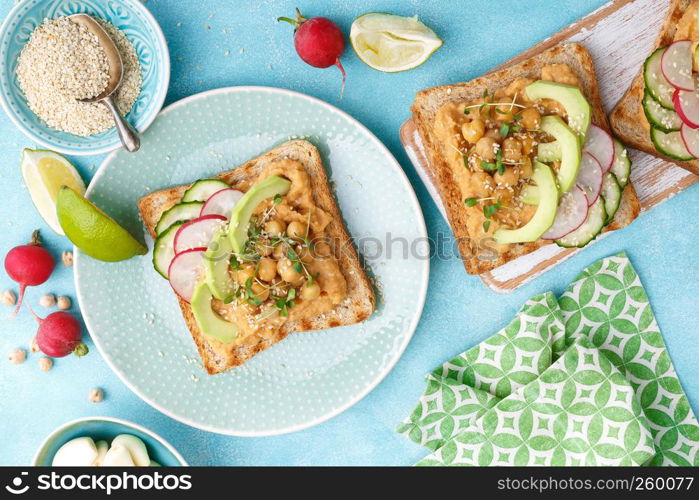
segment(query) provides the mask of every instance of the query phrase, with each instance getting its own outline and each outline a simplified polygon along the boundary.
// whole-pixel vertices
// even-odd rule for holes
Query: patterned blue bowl
[[[188,465],[182,456],[164,439],[151,431],[129,421],[106,417],[89,417],[71,421],[54,430],[44,441],[39,448],[33,460],[32,466],[50,466],[57,451],[63,444],[77,437],[88,436],[96,440],[105,440],[110,442],[117,436],[121,434],[129,434],[140,438],[145,444],[150,458],[163,466],[170,467]]]
[[[29,138],[45,147],[65,154],[82,155],[102,154],[118,148],[121,144],[115,129],[88,137],[83,137],[52,129],[33,113],[27,103],[16,78],[16,69],[20,52],[34,29],[46,19],[80,13],[85,13],[105,19],[124,32],[134,45],[141,64],[143,82],[141,92],[127,118],[141,133],[153,122],[162,106],[168,89],[170,73],[169,53],[164,36],[157,22],[139,0],[22,0],[11,11],[0,29],[0,101],[7,115]]]

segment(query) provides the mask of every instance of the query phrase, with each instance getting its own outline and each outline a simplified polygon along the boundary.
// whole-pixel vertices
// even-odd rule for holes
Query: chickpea
[[[505,168],[505,170],[501,175],[498,171],[494,174],[493,179],[497,186],[514,187],[518,183],[519,179],[518,168]]]
[[[494,139],[487,137],[483,137],[478,140],[475,146],[475,151],[482,159],[487,161],[495,159],[498,150],[500,146]]]
[[[264,257],[268,256],[273,253],[274,248],[269,241],[264,240],[260,240],[256,246],[256,250],[258,254]]]
[[[481,138],[482,138],[485,132],[485,124],[483,120],[479,118],[474,118],[472,121],[467,122],[462,125],[461,130],[462,135],[467,142],[474,144]]]
[[[104,394],[102,389],[98,388],[94,388],[89,391],[88,396],[88,401],[93,403],[97,403],[101,402],[104,398]]]
[[[277,260],[283,259],[287,254],[289,246],[285,243],[278,243],[274,248],[273,253],[273,257]]]
[[[304,246],[299,249],[297,247],[296,252],[299,257],[300,260],[305,264],[310,264],[313,260],[313,254],[308,246]]]
[[[503,157],[505,161],[514,162],[519,162],[522,157],[522,143],[518,140],[514,138],[506,138],[503,143]]]
[[[516,111],[515,107],[508,103],[501,106],[496,106],[494,111],[493,116],[495,120],[503,122],[508,121],[512,121],[514,117]]]
[[[539,128],[541,121],[541,113],[536,109],[532,107],[525,109],[521,111],[520,115],[521,117],[520,122],[522,126],[528,130],[535,130]]]
[[[305,238],[307,235],[307,225],[303,223],[296,221],[292,221],[288,226],[286,231],[288,236],[292,238]]]
[[[265,257],[260,260],[258,266],[258,275],[261,280],[269,282],[273,280],[277,273],[277,262],[273,259]]]
[[[56,299],[55,295],[51,294],[45,294],[40,297],[39,303],[42,307],[47,308],[51,308],[55,306],[56,304]]]
[[[15,364],[19,364],[23,363],[26,359],[26,353],[27,352],[22,349],[14,349],[14,350],[10,352],[10,354],[8,358],[11,362]]]
[[[279,261],[277,267],[280,275],[284,281],[294,284],[299,282],[303,278],[302,274],[297,272],[292,262],[288,258],[284,258]]]
[[[321,292],[321,289],[318,283],[314,281],[309,285],[311,286],[304,285],[301,287],[300,294],[301,299],[306,300],[311,300],[315,299],[319,297]]]
[[[479,198],[484,198],[490,196],[494,187],[493,179],[488,173],[481,171],[477,171],[472,174],[472,183],[474,190],[474,195]]]
[[[270,292],[268,288],[259,283],[255,282],[251,286],[251,290],[255,298],[256,298],[264,302],[269,298]]]
[[[320,258],[329,258],[332,254],[332,250],[330,246],[326,241],[320,241],[315,244],[313,253]]]
[[[245,263],[241,265],[241,269],[237,270],[236,277],[239,283],[244,286],[249,278],[254,278],[255,274],[255,266],[251,263]]]
[[[522,151],[523,155],[528,156],[534,151],[536,141],[534,137],[529,135],[525,135],[519,139],[522,145]]]
[[[485,137],[490,138],[494,140],[498,143],[502,142],[503,137],[502,136],[499,131],[499,127],[495,127],[497,128],[489,128],[486,132],[484,136]]]
[[[282,221],[275,219],[268,221],[265,225],[264,229],[266,233],[272,236],[276,237],[280,237],[284,233],[285,229],[285,225]]]
[[[512,200],[514,193],[512,190],[503,186],[499,186],[494,190],[493,196],[497,197],[502,203],[506,203]]]

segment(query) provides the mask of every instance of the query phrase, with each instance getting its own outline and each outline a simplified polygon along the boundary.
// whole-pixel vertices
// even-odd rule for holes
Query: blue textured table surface
[[[27,464],[48,432],[68,420],[88,415],[106,415],[132,420],[163,435],[194,465],[333,465],[346,464],[409,465],[426,455],[424,450],[394,432],[394,428],[413,407],[424,388],[423,376],[442,361],[482,340],[505,324],[528,297],[546,290],[561,292],[582,268],[600,258],[626,249],[644,282],[681,381],[695,410],[699,409],[699,349],[697,340],[699,269],[696,261],[699,229],[692,216],[699,203],[699,189],[695,186],[642,216],[633,225],[601,241],[515,293],[504,296],[488,291],[477,277],[466,275],[459,260],[432,261],[429,291],[423,317],[406,352],[388,377],[360,403],[336,418],[311,429],[284,436],[251,439],[221,436],[190,428],[159,413],[135,396],[109,369],[95,348],[85,359],[60,358],[48,374],[38,370],[36,354],[21,366],[7,362],[7,354],[15,347],[27,348],[37,326],[26,310],[14,321],[7,319],[8,309],[0,311],[0,417],[3,439],[0,449],[0,465]],[[283,87],[310,94],[338,106],[364,123],[388,146],[405,169],[419,197],[431,237],[449,230],[400,147],[398,131],[416,91],[428,86],[472,79],[603,4],[603,0],[547,0],[536,2],[501,0],[496,7],[490,0],[437,1],[364,0],[352,2],[297,2],[304,14],[332,17],[347,33],[353,18],[368,11],[383,11],[406,15],[417,14],[445,40],[444,46],[421,68],[398,74],[381,74],[363,65],[348,46],[343,60],[348,76],[344,99],[339,99],[340,76],[336,69],[317,70],[302,64],[293,51],[291,27],[274,23],[278,15],[292,15],[296,2],[263,2],[150,0],[146,4],[162,26],[171,50],[172,75],[167,104],[208,89],[239,85],[262,85]],[[0,255],[28,239],[32,229],[40,228],[56,260],[71,244],[48,230],[32,205],[21,178],[19,162],[21,148],[34,146],[4,116],[0,116]],[[42,293],[75,295],[71,270],[59,264],[49,283],[27,292],[26,302],[35,307]],[[86,179],[91,178],[103,157],[72,158]],[[87,401],[88,390],[96,385],[105,389],[105,401],[94,405]],[[0,270],[0,291],[17,286]],[[13,1],[0,2],[0,17],[5,17]]]

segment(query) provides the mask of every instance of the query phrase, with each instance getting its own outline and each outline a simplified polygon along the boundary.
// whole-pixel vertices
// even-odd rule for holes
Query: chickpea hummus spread
[[[271,337],[286,322],[319,315],[332,310],[347,296],[347,284],[329,243],[326,228],[333,218],[315,204],[308,174],[300,162],[284,158],[270,165],[259,178],[258,182],[275,175],[291,180],[291,186],[285,195],[266,200],[256,207],[248,229],[248,238],[243,255],[235,257],[229,270],[234,283],[234,299],[227,304],[220,300],[213,300],[213,309],[223,318],[237,325],[239,334],[231,348],[237,343],[249,341],[248,336]]]
[[[442,147],[442,153],[453,172],[462,197],[466,202],[468,234],[473,238],[492,236],[500,227],[518,228],[526,224],[536,211],[536,206],[523,203],[522,196],[530,182],[533,162],[537,159],[538,144],[554,141],[552,137],[540,130],[541,118],[547,115],[557,115],[566,120],[566,109],[559,103],[551,99],[530,100],[524,89],[536,79],[519,77],[507,86],[484,94],[481,98],[466,102],[447,102],[438,110],[434,124],[434,133]],[[550,64],[541,69],[540,79],[580,88],[579,78],[570,66],[563,64]],[[555,160],[551,165],[555,171],[561,164]],[[507,245],[496,243],[498,248]]]

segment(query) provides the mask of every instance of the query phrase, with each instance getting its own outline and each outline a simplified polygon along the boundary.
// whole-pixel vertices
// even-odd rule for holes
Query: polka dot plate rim
[[[190,96],[166,107],[144,136],[142,151],[132,155],[116,150],[104,160],[88,189],[88,197],[135,234],[143,232],[135,206],[137,199],[154,190],[185,183],[229,169],[289,139],[306,137],[319,147],[347,227],[358,242],[397,235],[417,243],[416,251],[394,258],[389,251],[366,259],[382,290],[379,310],[363,323],[316,332],[294,333],[241,366],[220,375],[206,375],[169,286],[152,268],[150,254],[115,264],[101,263],[75,250],[76,292],[90,337],[109,366],[135,394],[159,411],[183,423],[210,432],[239,436],[265,436],[283,434],[312,427],[344,412],[365,397],[389,374],[406,348],[418,324],[425,301],[429,276],[427,231],[419,202],[403,169],[384,144],[363,125],[343,111],[316,98],[285,89],[270,87],[244,86],[217,89]]]

